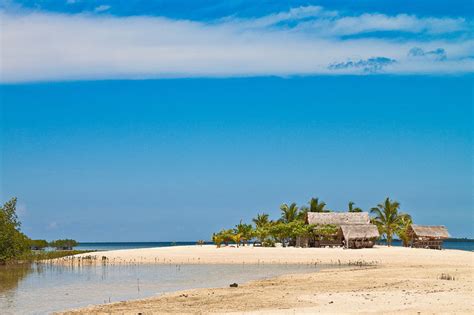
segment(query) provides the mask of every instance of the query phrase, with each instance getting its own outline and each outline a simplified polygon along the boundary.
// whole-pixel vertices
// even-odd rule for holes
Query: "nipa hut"
[[[410,244],[412,247],[421,248],[442,249],[443,240],[449,238],[450,236],[445,226],[430,226],[418,225],[412,224],[409,228],[408,234],[410,238]]]
[[[375,225],[371,224],[363,224],[359,225],[342,225],[340,228],[345,244],[348,248],[371,248],[374,246],[376,239],[380,236],[378,229]]]
[[[317,227],[314,239],[308,241],[308,245],[317,247],[332,246],[344,246],[351,248],[373,247],[375,239],[379,237],[379,233],[377,227],[370,223],[370,218],[368,212],[336,212],[322,213],[308,212],[306,220],[306,224],[313,224],[319,226],[331,225],[338,227],[334,234],[327,235],[329,234],[319,235]]]
[[[343,225],[366,224],[370,224],[370,218],[368,212],[307,212],[307,223],[310,224],[320,225],[325,224],[330,224],[339,226]]]

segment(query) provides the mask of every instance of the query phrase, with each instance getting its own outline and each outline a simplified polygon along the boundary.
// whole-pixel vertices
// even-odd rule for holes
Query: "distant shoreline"
[[[264,247],[242,246],[238,247],[232,246],[217,248],[213,245],[190,245],[186,246],[170,246],[146,248],[125,249],[102,251],[66,257],[55,260],[55,263],[66,264],[150,264],[246,264],[328,264],[345,264],[349,265],[359,261],[372,264],[404,265],[414,263],[429,265],[437,262],[432,259],[452,259],[456,260],[459,255],[469,255],[474,252],[448,249],[444,250],[433,250],[395,246],[391,247],[377,245],[373,248],[352,250],[341,248],[326,248]]]
[[[116,250],[148,248],[174,247],[179,246],[192,246],[196,245],[196,242],[80,242],[78,246],[74,248],[78,250],[99,251],[107,251]],[[454,249],[466,251],[474,251],[474,240],[464,241],[458,239],[454,241],[447,240],[444,243],[443,249]],[[395,247],[399,247],[402,245],[396,239],[392,245]],[[378,242],[379,245],[384,246],[383,242]],[[211,242],[206,242],[205,245],[211,245]]]

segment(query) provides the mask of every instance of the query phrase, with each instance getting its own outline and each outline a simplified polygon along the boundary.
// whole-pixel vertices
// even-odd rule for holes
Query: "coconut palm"
[[[223,238],[221,234],[219,233],[213,233],[212,237],[212,241],[216,244],[217,248],[220,248],[222,243],[223,243]]]
[[[348,205],[348,212],[362,212],[362,209],[358,207],[356,207],[354,208],[355,203],[352,201],[350,201]]]
[[[328,212],[330,211],[325,209],[326,203],[321,201],[320,203],[319,198],[311,198],[311,199],[309,202],[309,212]]]
[[[407,215],[402,217],[400,220],[400,224],[396,232],[398,236],[402,241],[403,246],[408,247],[409,245],[410,239],[409,232],[409,228],[413,222],[410,216]]]
[[[237,247],[239,247],[242,241],[242,234],[240,233],[236,233],[232,235],[231,236],[231,240],[235,243]]]
[[[254,231],[252,225],[248,224],[242,223],[242,220],[240,220],[240,223],[236,225],[236,226],[234,229],[234,233],[236,234],[240,234],[241,237],[240,238],[244,243],[249,241],[253,238],[254,234]]]
[[[269,224],[269,215],[264,213],[260,214],[257,214],[257,217],[251,220],[255,223],[256,228],[260,228],[264,227]]]
[[[297,216],[298,220],[303,221],[305,221],[306,220],[307,214],[309,211],[309,207],[307,206],[301,206],[300,208]]]
[[[398,232],[403,219],[410,218],[409,214],[399,213],[400,206],[399,202],[390,200],[387,196],[384,202],[371,209],[371,213],[376,216],[371,221],[378,227],[380,234],[385,234],[387,241],[387,245],[391,246],[393,235]]]
[[[280,206],[281,214],[281,222],[285,223],[289,223],[297,219],[298,217],[298,210],[299,210],[296,203],[292,203],[288,206],[287,204],[283,204]]]

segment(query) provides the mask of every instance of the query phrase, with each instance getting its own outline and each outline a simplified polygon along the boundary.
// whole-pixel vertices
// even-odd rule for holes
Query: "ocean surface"
[[[82,250],[94,250],[101,251],[114,250],[125,249],[148,248],[158,247],[179,246],[183,246],[196,245],[196,242],[81,242],[73,249]],[[211,242],[207,242],[204,244],[214,244]]]
[[[474,251],[474,240],[445,240],[443,243],[443,249],[452,249],[470,251]],[[402,246],[402,242],[398,240],[394,240],[392,244],[394,246]],[[385,244],[382,240],[381,242],[376,242],[381,245],[385,245]]]
[[[159,247],[172,246],[176,246],[195,245],[197,242],[88,242],[90,243],[84,242],[78,245],[75,249],[82,250],[96,250],[100,251],[113,250],[123,249],[146,248]],[[474,251],[474,240],[448,240],[444,242],[443,248],[448,249],[454,249],[470,251]],[[393,241],[393,246],[401,246],[401,242],[397,240]],[[212,244],[212,242],[206,242],[206,244]],[[379,242],[380,244],[384,244],[384,242]]]
[[[93,304],[98,304],[149,297],[172,291],[187,289],[209,287],[226,287],[235,282],[239,284],[252,280],[270,278],[284,274],[312,272],[318,271],[321,266],[309,265],[157,265],[83,266],[77,267],[33,264],[25,266],[0,266],[0,314],[4,315],[23,314],[47,314],[52,312],[87,306]]]

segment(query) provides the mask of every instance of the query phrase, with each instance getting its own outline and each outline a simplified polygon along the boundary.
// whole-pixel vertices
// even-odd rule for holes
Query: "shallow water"
[[[268,278],[285,274],[311,272],[316,271],[320,268],[313,265],[135,265],[113,266],[85,266],[77,267],[34,264],[30,266],[18,266],[10,267],[0,266],[0,309],[2,314],[42,314],[90,305],[149,297],[167,292],[193,288],[210,287],[222,287],[234,282],[241,283],[251,280]]]

